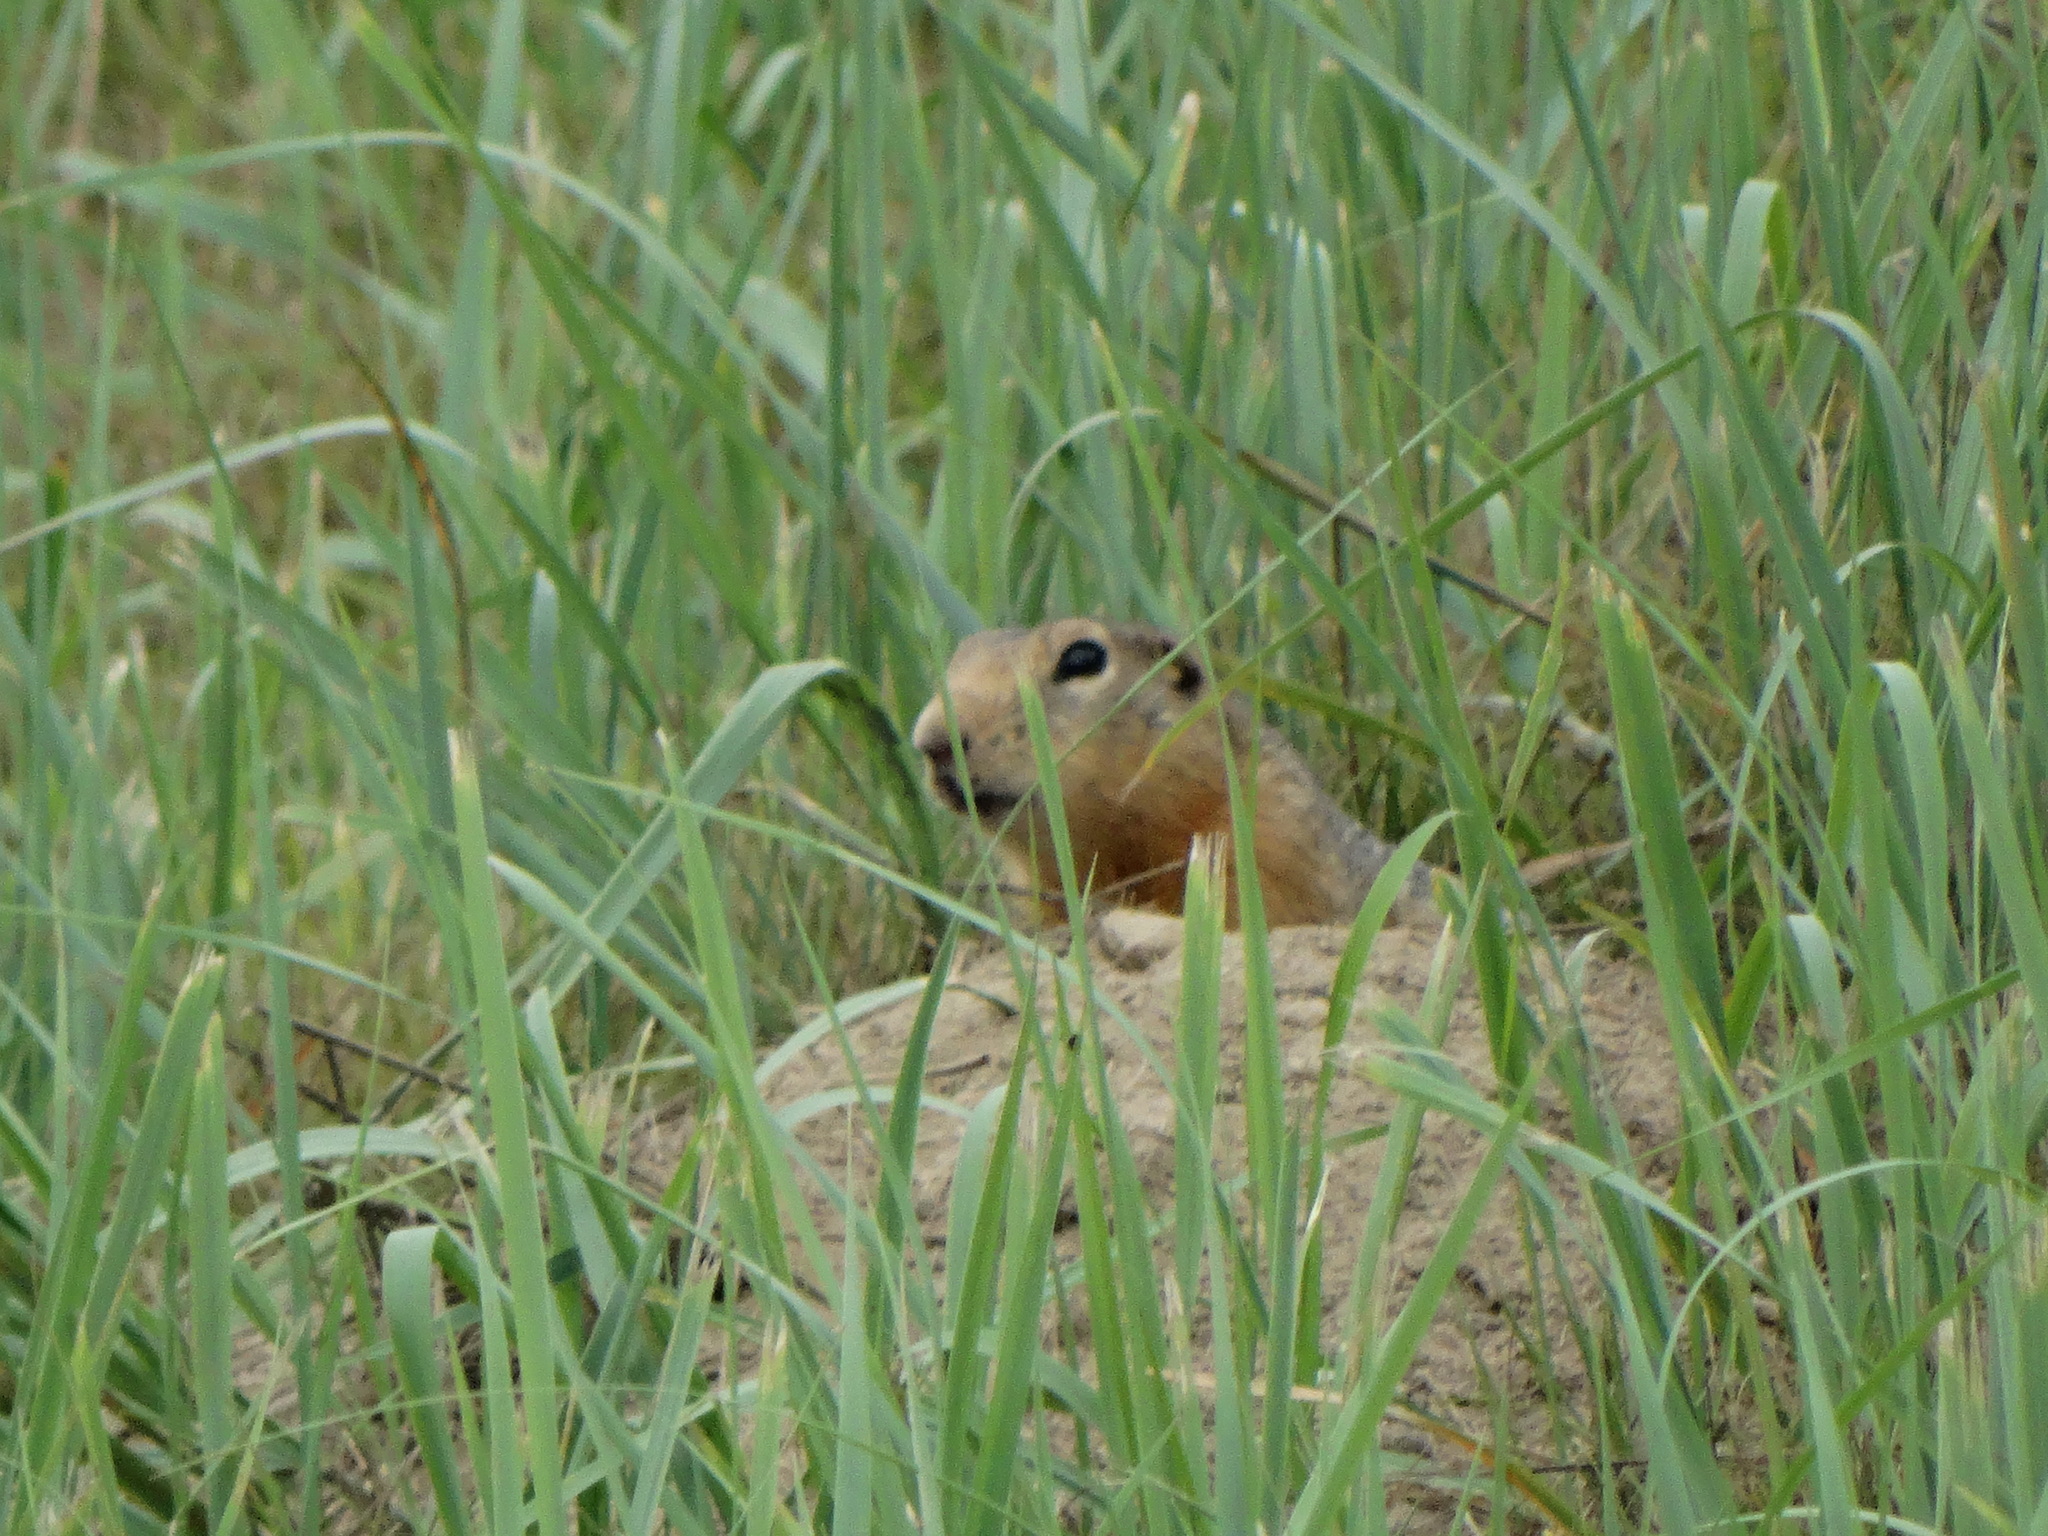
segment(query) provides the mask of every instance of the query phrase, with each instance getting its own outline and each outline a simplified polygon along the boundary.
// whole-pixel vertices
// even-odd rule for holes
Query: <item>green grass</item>
[[[1117,1111],[1082,1059],[1027,1137],[1018,1098],[968,1131],[986,1194],[959,1206],[947,1285],[903,1249],[903,1188],[868,1192],[841,1286],[819,1296],[788,1143],[752,1080],[754,1049],[835,997],[926,970],[964,901],[972,853],[922,792],[903,732],[960,632],[1079,609],[1162,621],[1262,664],[1306,749],[1390,833],[1449,814],[1434,847],[1477,897],[1457,941],[1509,1078],[1538,1065],[1582,1105],[1575,1173],[1591,1182],[1614,1146],[1572,1057],[1541,1054],[1512,998],[1517,951],[1565,922],[1611,923],[1651,967],[1686,1083],[1680,1228],[1623,1181],[1598,1185],[1596,1249],[1612,1290],[1600,1466],[1486,1489],[1498,1522],[2009,1532],[2048,1520],[2048,1272],[2043,1266],[2048,728],[2041,48],[2027,7],[1383,4],[523,7],[62,0],[0,17],[0,1515],[9,1530],[996,1530],[1368,1530],[1384,1524],[1377,1430],[1482,1196],[1395,1314],[1297,1349],[1289,1308],[1316,1270],[1296,1220],[1320,1130],[1256,1117],[1242,1231],[1210,1200],[1169,1213],[1180,1274],[1213,1296],[1216,1340],[1193,1362],[1160,1305]],[[1047,1239],[1071,1168],[1090,1315],[1120,1320],[1085,1382],[1038,1346]],[[1270,997],[1229,1021],[1197,962],[1186,997],[1182,1189],[1202,1186],[1217,1029],[1248,1028],[1255,1070],[1278,1070]],[[719,1106],[660,1200],[625,1187],[603,1150],[628,1111],[673,1094]],[[1389,1144],[1409,1151],[1425,1104],[1492,1134],[1491,1178],[1536,1149],[1517,1113],[1417,1075]],[[1517,862],[1633,833],[1634,861],[1535,902]],[[1616,762],[1594,770],[1545,734],[1551,698],[1613,734]],[[1554,618],[1547,630],[1432,573],[1433,557]],[[330,1070],[293,1020],[375,1047]],[[716,1383],[696,1370],[700,1346],[738,1332],[746,1347]],[[1526,726],[1467,708],[1483,692],[1538,697]],[[1341,497],[1343,523],[1287,489],[1266,459]],[[915,1084],[871,1084],[882,1124],[907,1125]],[[1263,1392],[1336,1364],[1334,1403]],[[1756,1301],[1782,1318],[1790,1364],[1766,1369]],[[1093,1459],[1056,1466],[1056,1416],[1085,1432]],[[459,1105],[393,1060],[482,1087]],[[1214,896],[1202,895],[1191,954],[1213,954]]]

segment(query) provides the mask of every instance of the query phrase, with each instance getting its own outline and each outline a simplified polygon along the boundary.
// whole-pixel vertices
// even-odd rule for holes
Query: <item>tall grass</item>
[[[2019,1530],[2048,1520],[2048,1271],[2043,1264],[2048,728],[2041,48],[2026,6],[1295,4],[524,7],[30,0],[0,20],[0,1027],[0,1506],[10,1530],[621,1529],[1377,1529],[1385,1520],[1379,1425],[1490,1186],[1538,1146],[1520,1114],[1416,1073],[1388,1145],[1412,1152],[1425,1106],[1481,1125],[1494,1149],[1421,1283],[1393,1313],[1363,1290],[1345,1337],[1313,1337],[1316,1253],[1300,1239],[1302,1128],[1260,1122],[1241,1232],[1202,1181],[1219,1028],[1276,1070],[1271,998],[1216,1016],[1216,895],[1199,876],[1191,905],[1177,1279],[1215,1306],[1202,1359],[1160,1306],[1137,1174],[1084,1047],[1025,1136],[1021,1096],[972,1124],[944,1284],[904,1239],[914,1078],[872,1088],[894,1158],[835,1274],[793,1191],[792,1147],[753,1080],[755,1048],[804,1014],[951,953],[968,860],[921,791],[902,730],[959,633],[1072,609],[1154,618],[1257,661],[1313,754],[1389,832],[1444,812],[1470,906],[1456,936],[1508,1083],[1541,1069],[1575,1095],[1614,1344],[1587,1478],[1499,1445],[1490,1506],[1564,1524]],[[1685,1085],[1685,1165],[1667,1207],[1611,1169],[1622,1149],[1568,1053],[1544,1052],[1512,986],[1518,948],[1583,918],[1613,924],[1652,968]],[[1085,1374],[1039,1348],[1048,1238],[1071,1169],[1098,1353]],[[657,1198],[610,1159],[624,1121],[654,1095],[696,1095],[704,1129]],[[1626,833],[1634,860],[1537,904],[1517,862]],[[1555,750],[1552,700],[1612,729],[1611,772]],[[1547,629],[1440,577],[1431,558],[1552,616]],[[1520,726],[1467,707],[1487,691],[1536,700]],[[1274,465],[1341,498],[1328,516]],[[1068,1034],[1051,997],[1021,1027]]]

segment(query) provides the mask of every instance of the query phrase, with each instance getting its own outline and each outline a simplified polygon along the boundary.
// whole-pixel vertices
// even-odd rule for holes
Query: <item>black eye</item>
[[[1062,652],[1054,668],[1052,679],[1056,683],[1075,678],[1094,676],[1103,672],[1107,666],[1108,656],[1105,646],[1095,639],[1081,639],[1073,642]]]

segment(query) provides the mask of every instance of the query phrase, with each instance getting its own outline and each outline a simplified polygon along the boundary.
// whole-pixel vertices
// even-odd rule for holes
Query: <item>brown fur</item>
[[[1227,840],[1231,821],[1224,752],[1248,775],[1254,727],[1247,701],[1233,695],[1219,704],[1200,660],[1157,629],[1078,618],[969,635],[948,665],[944,686],[913,726],[913,742],[928,761],[935,793],[963,814],[968,808],[962,768],[981,822],[993,827],[1015,881],[1057,902],[1059,877],[1021,700],[1020,679],[1030,679],[1043,703],[1078,875],[1091,889],[1124,903],[1179,914],[1191,839],[1201,834]],[[1260,731],[1255,804],[1256,857],[1267,920],[1272,925],[1350,922],[1391,849],[1356,824],[1319,786],[1302,760],[1273,730]],[[1398,921],[1434,918],[1427,868],[1417,866],[1394,909]],[[1059,676],[1061,660],[1077,642],[1100,644],[1106,664],[1092,675]],[[1194,720],[1161,749],[1173,727],[1193,713]]]

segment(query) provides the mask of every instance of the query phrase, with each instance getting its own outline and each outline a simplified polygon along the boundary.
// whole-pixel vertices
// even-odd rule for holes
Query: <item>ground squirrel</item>
[[[1208,710],[1155,757],[1154,752],[1170,729],[1213,694],[1213,684],[1200,660],[1157,629],[1078,618],[974,634],[962,641],[947,669],[944,687],[914,723],[913,742],[927,760],[936,796],[966,814],[970,787],[978,819],[999,831],[999,846],[1017,883],[1056,898],[1060,883],[1020,698],[1019,680],[1028,676],[1042,697],[1078,873],[1096,891],[1122,903],[1180,913],[1190,841],[1197,834],[1228,835],[1231,817],[1223,754],[1226,740],[1247,769],[1254,725],[1250,703],[1236,694]],[[1390,856],[1391,847],[1355,823],[1320,786],[1300,756],[1272,729],[1260,729],[1256,794],[1256,861],[1269,925],[1349,923]],[[1393,910],[1395,922],[1429,921],[1440,916],[1430,894],[1431,869],[1417,865]]]

